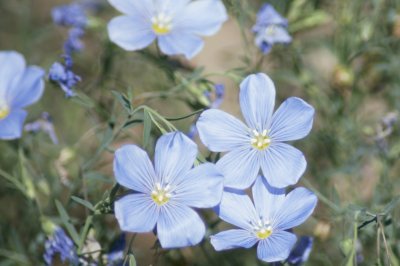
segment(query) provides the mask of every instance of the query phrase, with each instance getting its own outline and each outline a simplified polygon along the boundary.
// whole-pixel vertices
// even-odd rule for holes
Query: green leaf
[[[126,111],[130,114],[131,113],[133,108],[132,107],[131,102],[128,98],[128,97],[121,93],[113,90],[112,93],[115,97],[121,104]]]
[[[71,195],[71,199],[80,204],[84,206],[92,211],[95,211],[95,209],[93,205],[89,202],[85,200],[78,197],[72,196]]]
[[[56,207],[59,213],[61,219],[64,225],[72,239],[75,243],[77,245],[79,245],[80,239],[78,234],[76,230],[72,224],[71,225],[70,219],[68,214],[62,205],[58,200],[55,200]]]
[[[146,110],[144,110],[144,122],[143,139],[143,147],[147,147],[148,144],[150,139],[152,123],[152,118],[150,113]]]

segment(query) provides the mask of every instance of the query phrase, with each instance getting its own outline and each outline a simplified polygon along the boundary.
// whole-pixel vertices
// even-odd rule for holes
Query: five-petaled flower
[[[22,108],[24,108],[38,101],[42,96],[44,89],[43,77],[45,73],[44,70],[36,66],[29,66],[27,67],[23,56],[17,52],[11,51],[2,51],[0,54],[0,139],[8,140],[13,139],[20,138],[23,130],[23,125],[27,115],[27,112]]]
[[[168,55],[176,55],[183,54],[186,58],[190,59],[200,52],[204,44],[200,36],[208,36],[216,33],[227,19],[227,13],[223,3],[219,0],[199,0],[195,1],[185,0],[109,0],[110,4],[125,15],[117,17],[111,20],[108,26],[108,30],[111,41],[112,41],[124,49],[130,51],[142,49],[148,46],[157,38],[159,46],[162,52]]]
[[[253,31],[255,34],[255,44],[259,47],[261,51],[265,54],[269,53],[273,45],[277,43],[284,43],[282,44],[290,43],[292,40],[291,36],[288,34],[287,29],[288,24],[287,20],[283,17],[269,4],[264,4],[261,8],[257,15],[257,19],[256,23],[253,27]]]
[[[212,152],[229,152],[218,161],[217,165],[225,176],[225,186],[237,189],[244,189],[250,187],[258,175],[261,168],[263,174],[272,186],[282,188],[296,183],[304,172],[307,164],[302,152],[283,142],[297,140],[306,136],[312,128],[314,109],[304,101],[296,97],[288,98],[273,115],[275,100],[275,88],[273,82],[267,75],[261,73],[248,76],[240,85],[240,106],[247,125],[234,117],[220,110],[212,109],[203,112],[197,123],[200,139]]]
[[[125,196],[115,202],[115,214],[122,230],[132,232],[151,232],[155,226],[160,243],[163,248],[173,248],[197,245],[203,238],[205,233],[205,226],[199,215],[190,207],[199,208],[210,208],[215,206],[220,202],[223,189],[223,178],[214,164],[206,163],[193,168],[198,152],[197,145],[182,133],[178,132],[173,132],[164,135],[157,141],[153,166],[145,151],[134,145],[126,145],[115,152],[114,170],[117,182],[126,187],[136,192]]]
[[[304,222],[312,213],[317,203],[317,197],[310,191],[304,188],[296,188],[285,196],[284,190],[271,187],[261,175],[256,181],[252,189],[254,205],[249,197],[242,192],[226,190],[223,194],[222,200],[217,210],[219,217],[223,220],[240,228],[227,230],[211,236],[211,243],[217,251],[236,248],[249,248],[258,243],[257,252],[258,258],[267,262],[271,262],[285,260],[289,255],[291,250],[296,242],[296,236],[286,230],[297,226]]]

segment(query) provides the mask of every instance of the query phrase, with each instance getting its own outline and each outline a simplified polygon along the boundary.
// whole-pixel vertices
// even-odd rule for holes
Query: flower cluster
[[[66,234],[63,229],[58,227],[55,230],[53,235],[46,241],[45,246],[45,250],[44,259],[47,265],[53,265],[52,262],[55,255],[59,254],[62,262],[64,263],[67,261],[72,265],[78,265],[79,258],[76,253],[75,247],[72,241]]]
[[[81,78],[72,71],[72,58],[69,56],[64,56],[64,60],[65,62],[64,64],[57,62],[53,63],[49,71],[49,80],[53,82],[57,83],[64,92],[67,98],[68,97],[72,97],[76,94],[75,93],[72,89],[77,83],[81,81]]]
[[[211,236],[211,243],[217,251],[241,247],[248,248],[258,244],[257,253],[259,259],[268,262],[286,260],[296,242],[296,235],[287,231],[302,223],[312,214],[317,202],[316,195],[304,188],[296,188],[286,195],[285,187],[296,184],[307,166],[302,152],[283,142],[304,138],[310,131],[313,123],[314,109],[300,98],[288,98],[274,114],[275,90],[274,84],[267,75],[261,73],[248,76],[242,83],[240,90],[240,105],[247,125],[221,110],[210,109],[202,113],[197,123],[201,141],[213,152],[228,152],[215,164],[206,163],[193,167],[197,153],[197,145],[180,132],[174,132],[163,135],[157,142],[153,166],[143,149],[133,145],[126,145],[115,152],[114,170],[117,182],[123,186],[132,189],[133,193],[125,196],[115,202],[115,214],[122,230],[132,232],[150,232],[155,228],[162,247],[169,248],[191,246],[195,245],[203,239],[205,231],[204,224],[196,213],[189,207],[208,208],[216,206],[217,212],[221,219],[240,228],[230,230]],[[252,186],[253,202],[242,190]]]
[[[284,43],[282,44],[290,43],[292,39],[287,30],[288,23],[286,19],[279,14],[270,4],[264,4],[259,11],[257,15],[257,19],[256,23],[253,27],[253,31],[256,35],[255,40],[255,44],[259,47],[261,51],[265,54],[269,53],[273,45],[277,43]]]

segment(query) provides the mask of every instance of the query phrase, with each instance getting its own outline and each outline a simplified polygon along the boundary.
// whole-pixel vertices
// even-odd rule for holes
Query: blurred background
[[[106,29],[107,22],[119,13],[105,1],[87,1],[89,22],[83,37],[84,48],[73,55],[73,71],[83,79],[75,88],[78,96],[68,99],[57,85],[47,81],[45,95],[39,103],[31,107],[27,122],[36,121],[44,111],[50,114],[58,141],[55,145],[45,132],[25,133],[23,139],[0,143],[0,265],[43,265],[44,244],[56,224],[71,234],[70,224],[80,235],[87,235],[80,252],[88,264],[107,265],[105,257],[121,233],[112,211],[112,204],[105,204],[117,194],[112,169],[113,151],[127,142],[142,145],[152,154],[155,141],[161,133],[156,124],[146,130],[129,115],[129,109],[145,104],[164,118],[179,118],[209,106],[210,102],[204,93],[213,90],[213,84],[224,84],[225,92],[220,109],[241,117],[238,101],[239,82],[250,73],[265,72],[274,80],[277,91],[277,105],[290,96],[300,96],[316,108],[316,118],[312,132],[306,139],[293,143],[307,156],[308,168],[299,185],[311,188],[319,197],[319,204],[311,219],[294,231],[300,236],[311,236],[315,241],[307,265],[400,265],[400,74],[400,0],[277,0],[268,2],[289,21],[288,30],[293,39],[291,44],[274,46],[269,54],[263,54],[254,43],[252,30],[258,9],[267,1],[245,0],[224,0],[231,18],[216,35],[207,38],[203,51],[191,61],[178,57],[169,58],[159,55],[155,45],[139,52],[126,52],[109,41]],[[23,54],[30,65],[38,65],[48,70],[55,61],[62,61],[63,45],[68,36],[68,29],[52,23],[51,11],[55,6],[72,3],[66,0],[0,0],[0,50],[15,50]],[[167,251],[158,248],[153,234],[123,235],[126,241],[125,253],[134,255],[138,265],[266,265],[256,259],[256,249],[215,252],[207,239],[198,247]],[[205,211],[203,217],[210,225],[208,235],[227,227],[223,222],[215,224],[216,216],[210,211]],[[197,115],[182,119],[169,119],[180,131],[188,132]],[[205,158],[209,155],[199,140],[195,137]],[[63,265],[60,259],[55,258],[54,265]],[[91,211],[89,203],[97,208]],[[56,199],[62,207],[56,205]]]

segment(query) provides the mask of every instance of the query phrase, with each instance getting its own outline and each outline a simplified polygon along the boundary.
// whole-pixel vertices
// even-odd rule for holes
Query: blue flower
[[[43,77],[45,73],[43,69],[36,66],[30,66],[26,67],[25,58],[20,54],[13,51],[1,51],[0,54],[0,139],[9,140],[19,138],[21,137],[23,130],[23,125],[27,115],[27,113],[24,108],[38,101],[42,96],[44,89],[44,84]]]
[[[307,164],[302,152],[283,142],[301,139],[309,133],[312,127],[314,110],[311,106],[299,98],[294,97],[287,99],[273,115],[275,100],[275,88],[273,82],[267,75],[261,73],[248,76],[240,85],[240,106],[247,125],[234,117],[222,111],[215,109],[211,109],[202,113],[197,123],[200,138],[210,151],[217,152],[229,152],[218,161],[217,165],[225,176],[225,186],[238,189],[244,189],[250,187],[261,170],[271,185],[280,188],[295,184],[304,172]]]
[[[114,241],[109,252],[107,254],[107,265],[110,266],[123,265],[124,257],[124,251],[126,244],[126,235],[123,233]]]
[[[174,55],[183,54],[186,58],[190,59],[200,52],[204,44],[200,36],[209,36],[216,33],[227,19],[226,9],[220,0],[200,0],[196,1],[184,0],[144,0],[140,1],[132,0],[109,0],[110,4],[125,15],[117,17],[111,20],[108,26],[108,30],[111,41],[112,41],[124,49],[130,51],[142,49],[148,46],[156,39],[162,52],[168,55]]]
[[[69,34],[68,38],[64,44],[64,50],[67,55],[69,55],[73,52],[80,51],[84,48],[84,45],[81,39],[80,39],[84,34],[85,33],[84,29],[80,28],[73,28],[69,30]]]
[[[72,71],[72,61],[71,57],[67,56],[65,56],[65,65],[62,64],[58,62],[55,62],[51,67],[49,71],[49,79],[53,82],[57,83],[65,93],[67,97],[71,97],[75,96],[75,92],[72,89],[77,83],[81,81],[81,78],[73,72]]]
[[[283,189],[272,188],[260,175],[252,189],[254,205],[249,197],[245,194],[241,192],[225,191],[218,209],[218,214],[221,219],[240,228],[241,229],[233,229],[221,232],[215,235],[211,236],[211,243],[217,251],[238,248],[250,248],[257,244],[257,257],[266,262],[271,262],[285,260],[296,242],[296,236],[286,230],[297,226],[304,222],[312,213],[317,203],[317,197],[311,192],[304,188],[297,188],[285,195]]]
[[[42,131],[48,135],[54,144],[58,144],[58,139],[54,129],[54,127],[51,116],[46,112],[43,112],[40,119],[37,120],[31,123],[29,123],[24,126],[24,130],[28,132],[29,132],[38,133],[36,132]]]
[[[308,259],[312,249],[313,243],[313,238],[309,236],[302,236],[297,242],[297,243],[294,248],[291,252],[287,260],[287,262],[291,265],[295,266],[299,266],[305,263]]]
[[[197,245],[203,238],[205,233],[205,225],[197,213],[191,208],[210,208],[215,206],[220,202],[223,188],[223,177],[213,164],[208,163],[192,168],[198,152],[197,145],[181,132],[173,132],[164,135],[157,141],[153,166],[145,151],[134,145],[126,145],[116,151],[114,163],[114,172],[118,183],[137,192],[125,196],[115,202],[115,215],[122,230],[132,232],[151,232],[156,227],[158,238],[163,248],[173,248]]]
[[[88,21],[84,8],[80,4],[76,3],[71,4],[58,6],[53,8],[51,12],[52,17],[55,24],[62,26],[71,27],[75,27],[82,28],[86,27]]]
[[[73,265],[78,265],[78,259],[75,247],[72,241],[65,233],[63,229],[57,227],[52,237],[49,238],[45,243],[45,248],[44,259],[47,265],[53,265],[52,262],[53,258],[56,254],[60,254],[61,261],[64,263],[68,261]]]
[[[270,4],[264,4],[261,8],[257,15],[257,19],[256,23],[253,27],[253,31],[256,35],[255,39],[255,43],[261,50],[265,54],[269,52],[274,44],[279,43],[290,43],[292,39],[287,30],[288,23],[286,19],[281,16]]]

